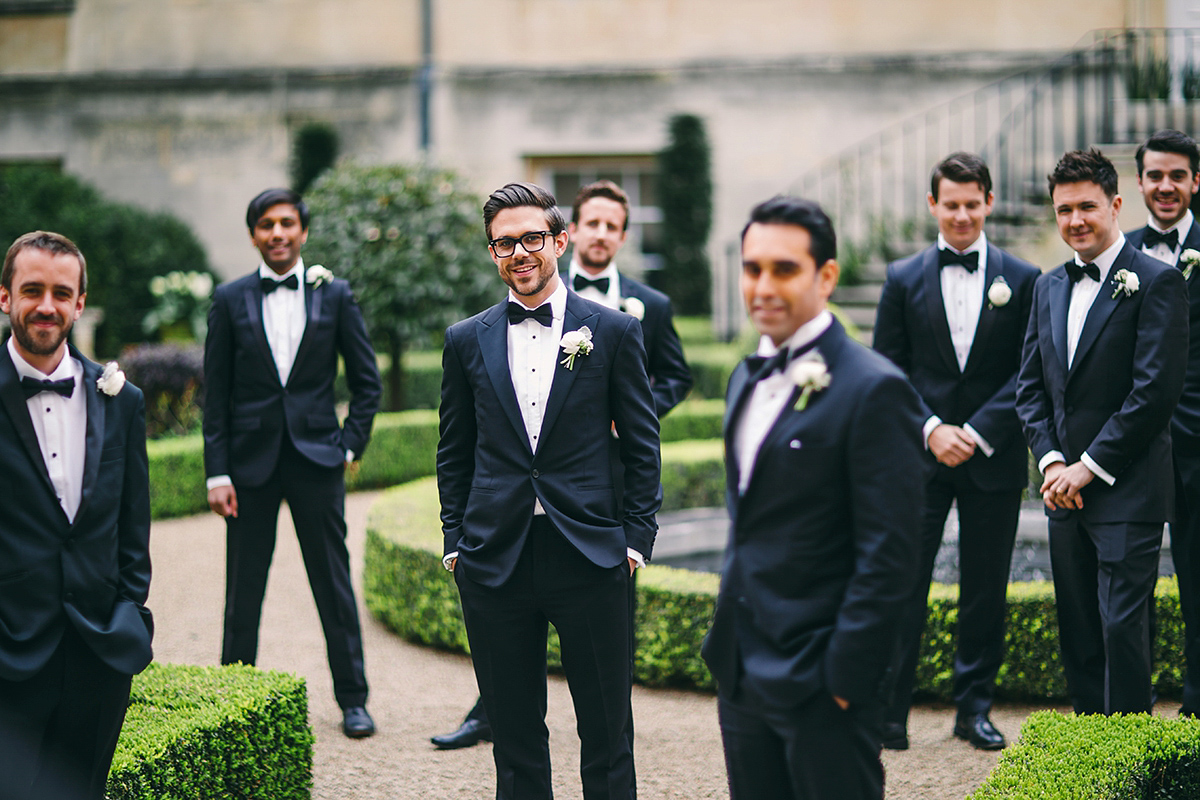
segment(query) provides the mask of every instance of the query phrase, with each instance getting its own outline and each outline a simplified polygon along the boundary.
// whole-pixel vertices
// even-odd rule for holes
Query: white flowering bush
[[[207,329],[207,316],[214,284],[212,276],[207,273],[192,271],[173,271],[166,274],[153,277],[150,282],[150,292],[156,304],[143,318],[142,327],[144,333],[149,336],[157,335],[166,340],[193,339],[203,343]]]

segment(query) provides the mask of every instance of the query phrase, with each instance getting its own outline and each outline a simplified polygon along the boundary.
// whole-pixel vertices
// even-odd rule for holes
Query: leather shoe
[[[343,709],[343,733],[350,738],[364,738],[372,736],[376,730],[373,720],[365,708],[366,707],[351,707]]]
[[[895,750],[908,750],[909,744],[906,727],[903,723],[889,722],[882,722],[877,725],[881,745],[884,749]]]
[[[446,750],[463,748],[475,746],[481,741],[492,741],[492,733],[489,723],[475,719],[467,719],[457,730],[452,733],[434,736],[429,740],[439,749]]]
[[[961,715],[957,716],[953,733],[957,737],[965,740],[977,749],[984,750],[997,750],[1005,748],[1007,743],[1004,736],[994,726],[990,720],[987,713],[982,713]]]

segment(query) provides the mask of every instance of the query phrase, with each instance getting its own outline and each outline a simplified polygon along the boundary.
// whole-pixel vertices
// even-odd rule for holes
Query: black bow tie
[[[286,279],[278,280],[266,277],[261,277],[260,282],[261,288],[263,293],[269,295],[277,289],[283,287],[293,290],[299,289],[299,282],[296,274],[291,274]]]
[[[1179,233],[1178,228],[1166,233],[1161,233],[1148,225],[1144,231],[1143,246],[1147,248],[1151,248],[1155,247],[1159,244],[1165,244],[1173,250],[1178,246],[1179,238]]]
[[[507,306],[508,320],[510,325],[518,324],[528,319],[533,319],[545,327],[552,327],[553,313],[550,303],[546,303],[532,310],[518,303],[509,302]]]
[[[1097,282],[1100,280],[1100,271],[1098,266],[1093,263],[1079,265],[1073,260],[1065,263],[1066,272],[1072,283],[1078,283],[1085,275]]]
[[[947,248],[941,248],[938,253],[938,259],[939,269],[948,266],[960,266],[970,273],[974,273],[978,268],[979,252],[975,251],[964,254],[959,254]]]
[[[573,279],[573,288],[577,292],[589,287],[595,288],[603,294],[607,294],[610,284],[610,278],[607,277],[595,279],[590,279],[581,274],[576,274]]]
[[[784,368],[789,361],[789,350],[785,347],[772,356],[751,355],[746,358],[751,381],[759,381]]]
[[[48,391],[57,393],[66,398],[70,398],[76,385],[73,377],[55,381],[38,379],[26,376],[21,378],[21,386],[27,400],[40,393]]]

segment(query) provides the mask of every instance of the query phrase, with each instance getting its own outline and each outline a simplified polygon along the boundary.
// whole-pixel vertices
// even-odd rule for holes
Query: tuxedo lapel
[[[927,249],[924,254],[922,267],[927,316],[933,329],[935,343],[939,354],[946,363],[947,367],[957,373],[961,371],[954,351],[941,288],[940,270],[938,262],[938,248],[934,246]]]
[[[1065,376],[1068,371],[1067,344],[1068,340],[1067,329],[1071,284],[1066,275],[1065,269],[1061,269],[1048,275],[1048,299],[1051,324],[1052,341],[1055,351]]]
[[[251,281],[243,293],[247,316],[255,340],[266,363],[271,367],[270,371],[276,381],[279,380],[277,367],[266,335],[262,313],[262,300],[263,296],[260,284],[257,277]]]
[[[556,355],[556,366],[547,403],[547,407],[542,423],[541,440],[544,441],[551,432],[575,379],[576,371],[586,365],[587,357],[577,357],[572,370],[561,363],[561,359]],[[597,332],[597,322],[598,314],[592,313],[585,317],[579,315],[586,312],[578,295],[568,293],[562,330],[563,336],[584,326],[589,327],[594,337]]]
[[[80,390],[85,391],[86,409],[85,459],[80,503],[74,520],[82,519],[92,495],[99,472],[99,466],[104,440],[106,408],[108,404],[97,388],[97,381],[101,373],[101,368],[72,349],[71,355],[78,359],[83,366],[84,374]]]
[[[744,362],[732,371],[724,420],[727,484],[727,489],[731,497],[736,497],[736,490],[740,482],[740,470],[737,459],[735,443],[737,422],[748,399],[751,395],[753,386],[749,380],[749,367]]]
[[[1131,268],[1133,260],[1134,249],[1127,243],[1118,255],[1110,269],[1106,280],[1087,313],[1075,351],[1072,367],[1068,372],[1068,379],[1074,371],[1074,367],[1080,363],[1097,340],[1100,333],[1119,303],[1125,299],[1124,292],[1112,291],[1115,286],[1114,277],[1119,270]]]
[[[306,351],[312,347],[312,342],[316,335],[315,331],[321,314],[322,302],[325,292],[322,287],[315,287],[311,284],[305,283],[303,287],[306,303],[306,318],[305,328],[299,344],[289,377],[289,383],[292,375],[296,374],[298,367],[303,361]]]
[[[56,497],[56,492],[50,479],[36,434],[31,421],[25,396],[20,384],[20,379],[12,362],[7,346],[0,348],[0,401],[3,405],[29,458],[49,491]]]
[[[984,295],[974,337],[968,355],[964,372],[971,370],[987,351],[987,343],[994,328],[997,310],[989,307],[987,293],[995,280],[1004,275],[1004,257],[1000,249],[989,243],[987,247],[987,264],[984,280]]]
[[[508,301],[506,300],[488,311],[476,324],[476,335],[482,357],[494,390],[506,415],[517,432],[519,440],[523,443],[528,453],[532,455],[523,418],[519,410],[512,380],[508,365],[507,342],[507,318],[504,312]]]

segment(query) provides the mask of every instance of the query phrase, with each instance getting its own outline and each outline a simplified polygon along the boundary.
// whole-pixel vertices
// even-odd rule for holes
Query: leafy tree
[[[481,214],[482,201],[468,190],[456,173],[426,165],[364,166],[345,163],[323,174],[305,199],[312,213],[305,263],[322,263],[353,286],[373,340],[391,356],[387,387],[391,409],[404,408],[402,355],[407,348],[436,346],[445,327],[493,304],[500,292],[494,268],[487,254]]]
[[[211,274],[204,249],[189,227],[171,214],[150,212],[104,199],[95,189],[53,167],[21,165],[0,169],[0,246],[4,251],[18,236],[36,229],[59,232],[76,242],[87,260],[89,281],[87,304],[104,310],[104,320],[96,330],[95,349],[101,357],[118,355],[124,345],[144,341],[142,321],[158,302],[150,290],[151,278],[176,270]]]
[[[661,206],[663,214],[663,268],[649,275],[650,283],[671,297],[679,313],[691,315],[707,314],[710,310],[711,272],[706,250],[712,219],[712,184],[710,172],[710,151],[703,120],[694,115],[679,114],[669,120],[669,143],[658,155]]]

